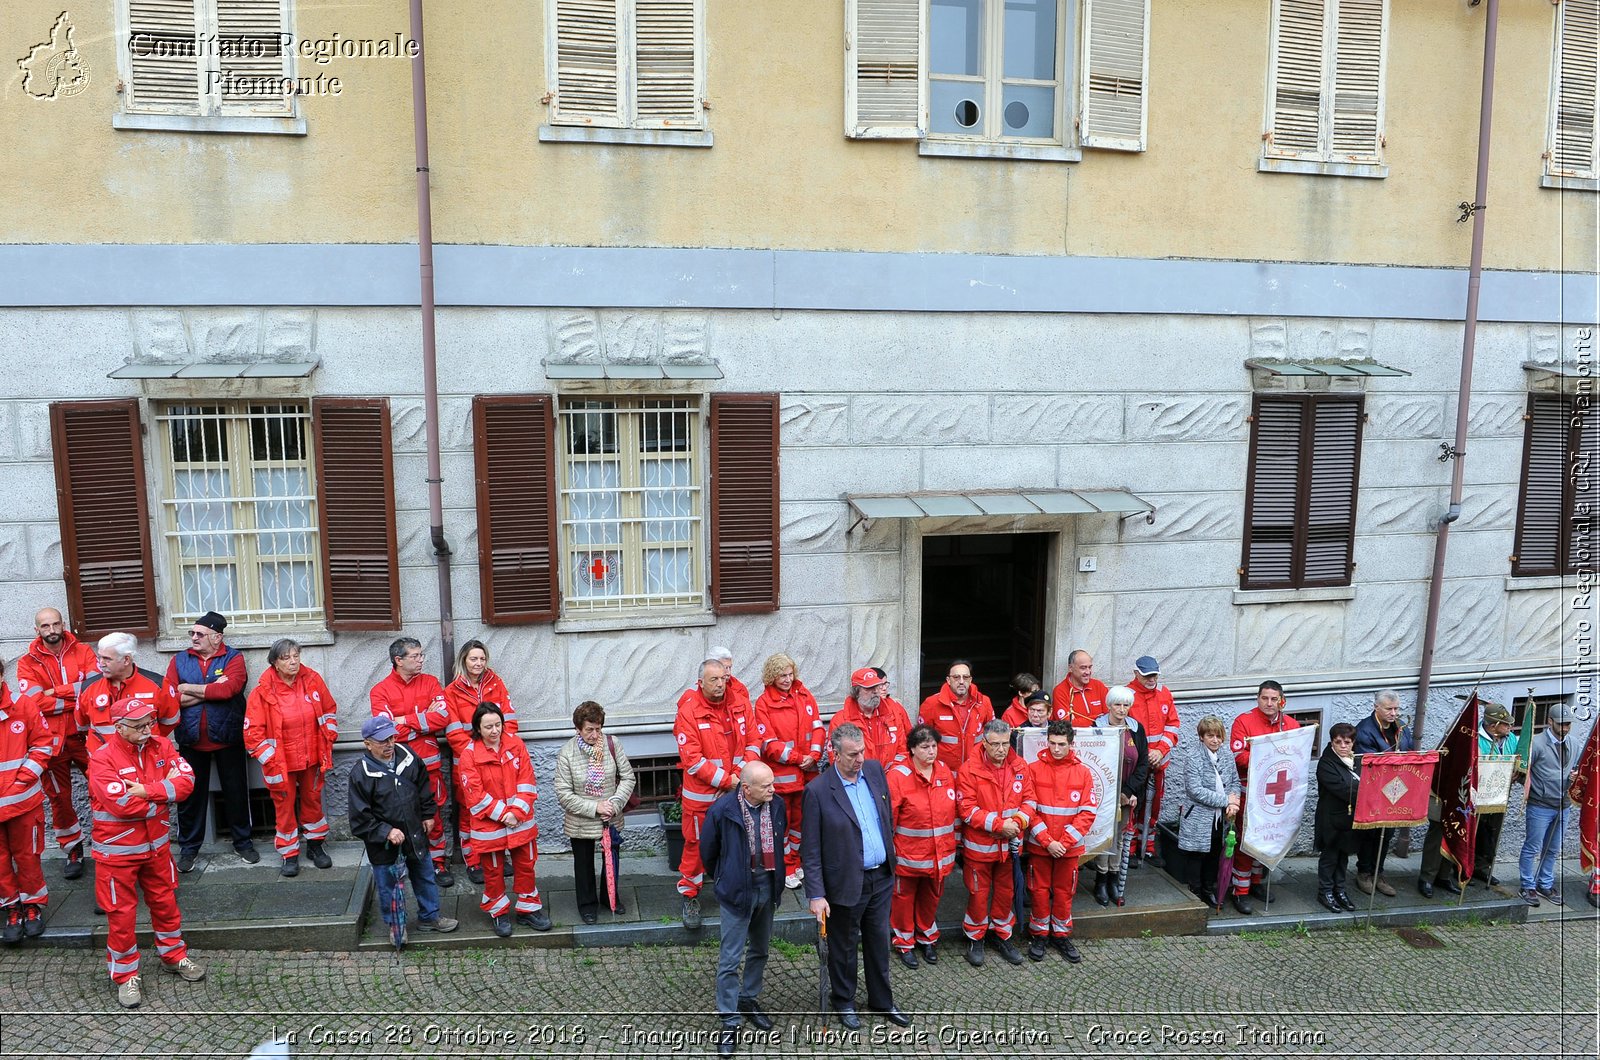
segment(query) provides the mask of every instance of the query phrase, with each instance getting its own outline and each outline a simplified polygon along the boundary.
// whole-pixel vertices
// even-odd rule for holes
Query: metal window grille
[[[259,630],[324,622],[309,412],[306,403],[169,404],[158,411],[162,534],[172,576],[167,597],[168,621],[172,629],[182,629],[210,609],[230,617],[230,629]]]
[[[682,783],[682,772],[680,760],[676,755],[630,758],[635,774],[636,786],[635,790],[639,794],[642,806],[651,806],[679,799]]]
[[[569,614],[602,614],[655,609],[703,610],[707,607],[704,551],[702,469],[702,420],[699,402],[676,399],[584,399],[564,402],[560,410],[561,477],[559,501],[564,611]]]

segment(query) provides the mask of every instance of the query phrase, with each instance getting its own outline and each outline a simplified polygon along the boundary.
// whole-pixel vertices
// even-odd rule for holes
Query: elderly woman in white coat
[[[619,742],[603,733],[605,714],[600,704],[587,700],[574,711],[573,723],[578,734],[564,745],[558,755],[555,782],[558,800],[564,811],[564,830],[570,839],[574,858],[574,881],[580,916],[584,924],[596,924],[600,903],[595,874],[595,852],[606,828],[617,828],[612,834],[614,844],[619,841],[623,812],[635,786],[635,773]],[[603,891],[612,899],[609,908],[618,915],[626,911],[617,888],[618,866],[614,855]]]
[[[1179,830],[1179,848],[1193,854],[1190,890],[1210,907],[1217,907],[1216,885],[1224,832],[1237,815],[1241,798],[1241,785],[1233,755],[1224,749],[1225,731],[1222,719],[1209,714],[1197,723],[1198,745],[1190,745],[1184,761]]]

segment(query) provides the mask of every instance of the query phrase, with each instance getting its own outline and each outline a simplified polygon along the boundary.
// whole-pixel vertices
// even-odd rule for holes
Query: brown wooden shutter
[[[492,625],[554,621],[558,614],[556,546],[556,476],[553,402],[548,395],[525,396],[478,396],[473,405],[479,559],[483,621]]]
[[[1304,489],[1304,542],[1297,582],[1301,586],[1348,585],[1351,579],[1363,417],[1362,398],[1308,398],[1306,404],[1311,430],[1310,475]]]
[[[718,614],[761,613],[776,611],[779,605],[779,506],[778,394],[718,394],[711,397],[711,500],[710,504],[712,603]]]
[[[1254,400],[1248,469],[1241,588],[1279,588],[1292,586],[1297,527],[1297,503],[1301,473],[1303,408],[1296,398],[1270,398],[1257,395]]]
[[[1513,576],[1545,576],[1563,573],[1559,559],[1570,544],[1567,540],[1567,512],[1571,511],[1567,498],[1567,466],[1572,439],[1570,405],[1563,397],[1552,395],[1530,395],[1527,414],[1514,556],[1512,570]]]
[[[314,398],[312,408],[326,616],[330,630],[398,630],[401,625],[389,406],[386,399],[354,399]]]
[[[73,631],[85,640],[118,630],[146,638],[156,636],[158,619],[154,587],[141,428],[137,399],[52,403],[50,413],[65,580]]]

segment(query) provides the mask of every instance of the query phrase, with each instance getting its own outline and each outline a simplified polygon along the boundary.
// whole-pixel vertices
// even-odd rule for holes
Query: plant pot
[[[675,869],[681,864],[684,848],[681,819],[668,820],[668,805],[681,814],[681,808],[676,803],[663,803],[658,806],[658,814],[666,843],[666,849],[669,865]]]

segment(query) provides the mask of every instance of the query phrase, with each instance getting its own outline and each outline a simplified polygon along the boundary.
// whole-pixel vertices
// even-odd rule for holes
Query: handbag
[[[634,789],[620,811],[625,815],[639,808],[642,802],[637,783]],[[617,747],[614,738],[608,734],[607,740],[614,762],[617,757]]]

